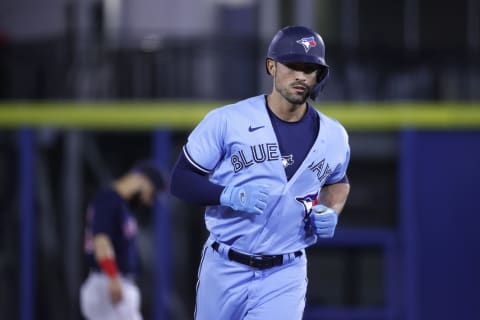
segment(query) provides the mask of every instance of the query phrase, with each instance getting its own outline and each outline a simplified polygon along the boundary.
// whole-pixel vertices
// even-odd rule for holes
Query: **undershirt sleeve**
[[[188,203],[205,206],[210,205],[220,205],[220,195],[224,188],[225,187],[213,183],[208,179],[207,175],[199,170],[189,163],[183,152],[181,152],[173,168],[170,179],[170,190],[171,194]]]

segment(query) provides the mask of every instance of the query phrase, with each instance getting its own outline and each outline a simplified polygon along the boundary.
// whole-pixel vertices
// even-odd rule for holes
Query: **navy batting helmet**
[[[326,63],[325,58],[325,46],[323,40],[319,34],[304,26],[290,26],[280,29],[273,38],[268,48],[267,59],[285,63],[292,62],[311,63],[321,66],[317,72],[317,83],[310,94],[310,99],[315,100],[325,85],[329,74],[329,67]]]

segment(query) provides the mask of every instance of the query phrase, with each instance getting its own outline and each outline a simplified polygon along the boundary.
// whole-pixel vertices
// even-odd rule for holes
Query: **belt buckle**
[[[268,268],[273,266],[274,257],[272,256],[252,255],[249,260],[249,265],[252,267],[259,269],[263,269]]]

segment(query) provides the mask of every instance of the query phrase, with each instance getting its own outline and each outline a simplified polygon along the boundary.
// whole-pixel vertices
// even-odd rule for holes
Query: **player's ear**
[[[266,65],[267,73],[271,75],[273,75],[275,74],[275,70],[276,66],[275,61],[271,59],[266,59]]]

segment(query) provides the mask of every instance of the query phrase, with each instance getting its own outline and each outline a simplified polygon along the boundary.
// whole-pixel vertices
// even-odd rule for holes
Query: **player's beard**
[[[282,97],[290,103],[294,105],[300,105],[304,104],[307,100],[308,96],[309,98],[311,88],[303,83],[301,83],[295,82],[285,87],[278,89],[280,87],[276,86],[277,93],[278,91]],[[294,87],[298,85],[302,85],[305,89],[305,90],[302,95],[294,92],[295,91]]]

